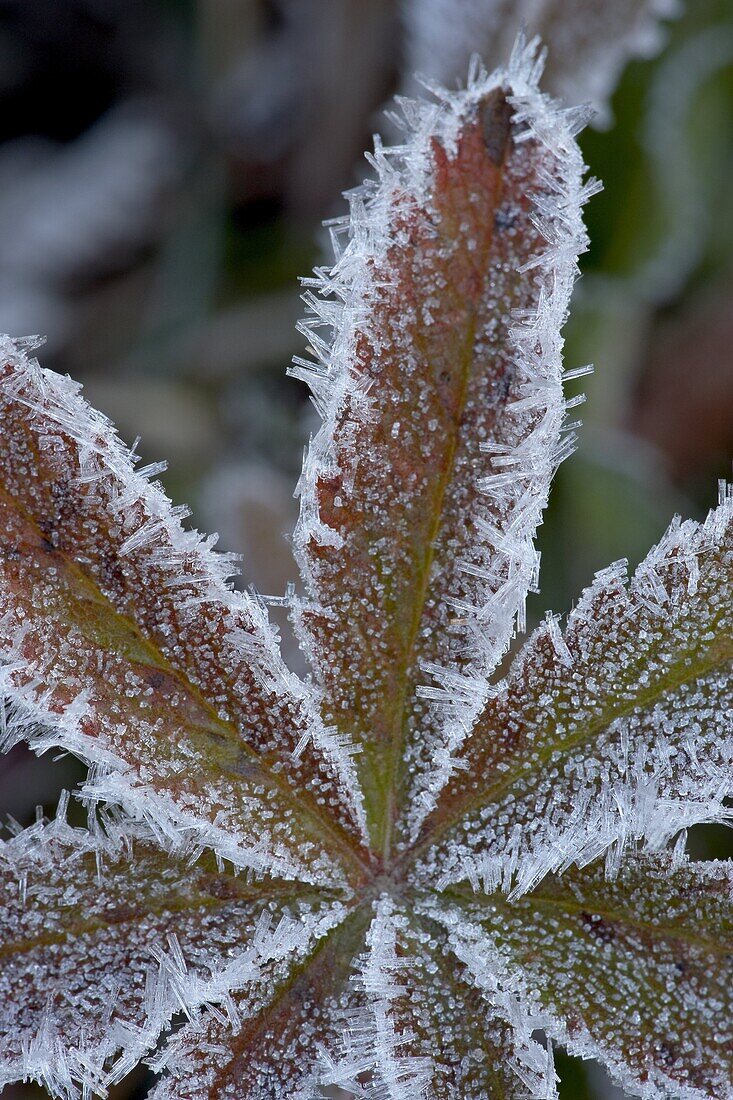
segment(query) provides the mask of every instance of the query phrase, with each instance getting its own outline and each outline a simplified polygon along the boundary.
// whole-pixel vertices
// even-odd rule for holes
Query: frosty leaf
[[[445,919],[456,951],[477,979],[519,992],[546,1013],[544,1028],[573,1053],[599,1059],[631,1094],[651,1098],[669,1096],[730,1098],[733,1094],[733,863],[677,864],[668,857],[628,859],[618,878],[608,882],[601,865],[548,878],[533,892],[511,903],[501,894],[483,896],[451,894],[456,906]]]
[[[676,0],[408,0],[405,9],[407,40],[406,72],[420,74],[450,86],[464,73],[472,55],[478,52],[487,65],[498,64],[507,54],[518,31],[524,26],[530,35],[540,35],[548,48],[549,59],[543,86],[569,104],[591,103],[603,120],[608,116],[608,103],[624,67],[631,58],[654,56],[665,39],[661,20],[679,13],[681,6]]]
[[[562,437],[561,330],[584,233],[580,219],[582,162],[573,138],[584,112],[564,111],[539,93],[537,55],[520,42],[509,68],[488,76],[474,65],[468,89],[404,107],[408,133],[402,149],[374,153],[379,179],[352,197],[347,243],[332,271],[320,273],[306,329],[319,364],[299,364],[326,421],[305,462],[296,544],[307,586],[292,610],[316,673],[317,689],[287,673],[259,602],[232,592],[209,544],[181,528],[178,516],[69,381],[43,371],[18,347],[5,343],[0,358],[0,686],[13,697],[6,743],[26,735],[40,750],[57,743],[93,764],[85,797],[122,804],[125,812],[89,832],[40,824],[0,848],[0,1073],[36,1076],[63,1100],[102,1093],[170,1031],[156,1061],[155,1100],[330,1100],[343,1087],[358,1100],[549,1100],[556,1095],[551,1051],[532,1037],[538,1028],[581,1054],[597,1054],[623,1082],[648,1097],[733,1100],[731,867],[685,862],[685,827],[728,818],[733,779],[733,495],[701,525],[676,523],[627,584],[618,565],[599,575],[561,629],[553,617],[525,644],[504,682],[490,683],[537,575],[534,537],[554,467],[573,445]]]
[[[47,726],[35,739],[39,748],[58,743],[103,769],[89,790],[149,816],[163,831],[186,830],[238,862],[287,874],[307,864],[326,866],[324,841],[346,852],[344,783],[336,784],[336,767],[349,759],[322,729],[303,686],[281,666],[276,643],[260,607],[252,598],[235,594],[224,584],[225,567],[198,536],[184,531],[160,488],[132,469],[131,456],[117,443],[110,425],[79,398],[76,385],[41,369],[7,341],[3,348],[0,399],[4,430],[0,441],[2,542],[0,569],[0,645],[4,656],[3,687],[20,708],[20,716]],[[343,825],[322,813],[325,800]],[[311,792],[292,788],[298,781]],[[293,751],[308,740],[303,753]]]
[[[343,1037],[337,1050],[322,1053],[321,1085],[337,1085],[359,1097],[384,1097],[393,1100],[450,1100],[459,1096],[463,1100],[517,1100],[524,1097],[554,1097],[554,1073],[547,1053],[531,1036],[533,1022],[521,1012],[515,1000],[506,999],[501,1015],[485,998],[450,949],[444,929],[436,921],[417,922],[411,905],[400,905],[385,896],[376,904],[374,918],[367,932],[365,953],[356,960],[352,982],[355,988],[343,1019]],[[303,1091],[302,1100],[314,1100],[325,1095],[320,1089]]]
[[[338,1021],[333,1009],[348,988],[352,961],[359,949],[369,915],[359,911],[318,941],[308,958],[293,960],[289,969],[284,963],[270,969],[267,987],[232,997],[234,1022],[218,1013],[204,1012],[182,1028],[165,1049],[157,1067],[165,1066],[167,1072],[149,1100],[268,1100],[275,1097],[293,1097],[318,1063],[319,1051],[334,1038]]]
[[[559,335],[576,269],[576,256],[586,245],[580,214],[583,164],[572,134],[579,118],[562,112],[537,92],[538,64],[520,42],[508,72],[475,73],[466,92],[442,94],[436,106],[405,104],[408,134],[403,148],[374,151],[378,180],[352,196],[350,217],[334,231],[336,265],[314,281],[319,293],[307,295],[311,316],[304,326],[318,363],[302,363],[296,373],[309,381],[325,422],[303,467],[301,514],[295,538],[309,596],[296,610],[305,643],[325,692],[325,717],[364,748],[357,759],[373,845],[387,853],[399,806],[403,747],[418,769],[451,738],[447,724],[465,726],[474,712],[484,675],[497,665],[538,568],[532,541],[555,465],[570,447],[559,442],[563,415]]]
[[[212,974],[235,962],[237,983],[256,982],[260,977],[260,959],[255,950],[277,922],[305,949],[317,923],[317,907],[302,892],[296,901],[291,883],[250,884],[201,862],[194,867],[161,851],[144,833],[114,825],[104,834],[69,828],[62,816],[50,825],[36,825],[0,846],[0,1084],[29,1076],[46,1085],[56,1095],[75,1095],[78,1083],[100,1091],[114,1055],[117,1077],[128,1071],[155,1042],[173,1014],[215,993]],[[284,906],[290,900],[297,904],[291,917]]]
[[[424,866],[443,883],[467,878],[492,890],[499,885],[516,893],[533,888],[547,872],[606,854],[610,871],[618,867],[626,842],[644,838],[651,848],[661,847],[688,825],[730,817],[723,800],[733,789],[733,676],[733,496],[727,495],[703,524],[676,522],[625,585],[622,564],[601,572],[570,614],[564,636],[552,618],[532,636],[514,663],[506,684],[487,704],[453,764],[455,770],[425,831],[433,843],[443,833]]]

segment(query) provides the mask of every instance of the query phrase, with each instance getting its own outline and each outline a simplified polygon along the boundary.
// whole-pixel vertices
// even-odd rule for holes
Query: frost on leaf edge
[[[370,416],[371,395],[352,369],[355,339],[369,298],[370,270],[383,262],[390,244],[391,195],[398,189],[426,201],[431,168],[430,145],[436,139],[450,152],[464,119],[491,90],[510,84],[516,123],[526,126],[526,135],[555,152],[565,172],[560,189],[554,180],[546,181],[553,194],[536,198],[533,222],[548,245],[542,254],[531,258],[522,270],[538,269],[551,275],[535,316],[517,318],[511,332],[519,368],[527,378],[525,397],[515,405],[526,406],[530,418],[541,408],[541,421],[525,443],[519,464],[498,453],[500,473],[478,478],[479,490],[501,500],[513,478],[529,481],[510,529],[484,532],[487,558],[501,554],[506,562],[507,582],[484,606],[460,611],[473,621],[467,632],[476,644],[476,658],[467,676],[433,666],[423,671],[434,681],[418,690],[442,709],[442,740],[433,750],[433,768],[417,777],[408,824],[413,840],[434,803],[454,756],[491,688],[486,679],[500,662],[517,628],[523,631],[525,597],[537,582],[539,562],[533,541],[558,464],[575,449],[574,425],[566,424],[567,411],[581,400],[563,401],[562,380],[587,372],[588,368],[563,374],[561,329],[567,316],[579,256],[589,244],[581,216],[582,205],[601,188],[595,179],[583,184],[585,166],[574,138],[592,114],[587,107],[563,108],[537,87],[545,60],[537,38],[528,43],[520,33],[508,66],[489,73],[474,58],[466,89],[456,92],[430,85],[436,103],[400,99],[405,142],[387,149],[376,136],[374,154],[367,156],[377,176],[347,194],[349,214],[329,223],[334,265],[315,269],[313,278],[303,280],[307,315],[299,326],[314,360],[296,357],[289,373],[307,384],[323,424],[308,446],[296,492],[300,495],[300,511],[294,534],[294,549],[307,597],[290,596],[291,615],[300,644],[311,664],[317,664],[303,616],[305,609],[328,617],[330,609],[319,606],[306,551],[309,541],[339,549],[340,535],[319,517],[317,481],[340,474],[348,481],[349,471],[340,468],[333,443],[344,407],[355,413],[354,430]],[[492,621],[491,640],[483,624]]]
[[[561,873],[575,863],[580,868],[605,856],[606,873],[610,879],[618,875],[626,848],[641,844],[647,852],[684,851],[687,828],[697,824],[733,824],[733,811],[724,800],[733,780],[733,770],[701,766],[694,798],[688,790],[685,798],[650,797],[659,778],[653,771],[647,777],[648,789],[639,785],[638,761],[629,756],[621,785],[611,787],[603,799],[591,800],[592,813],[587,819],[581,802],[576,803],[578,822],[571,812],[562,826],[556,823],[523,850],[518,843],[496,857],[459,849],[449,860],[441,847],[443,838],[470,816],[493,804],[496,794],[458,802],[455,814],[432,836],[428,825],[423,844],[427,851],[415,864],[416,881],[431,880],[439,891],[467,879],[475,890],[505,889],[510,898],[531,892],[548,873]],[[628,619],[642,606],[656,616],[675,609],[686,594],[694,595],[699,584],[701,558],[720,545],[733,528],[733,486],[719,482],[719,502],[701,522],[676,518],[628,579],[625,559],[598,572],[568,616],[566,630],[582,629],[598,597],[608,595],[613,604],[622,601]],[[525,666],[531,665],[536,644],[549,641],[559,668],[572,669],[573,658],[555,617],[549,614],[516,655],[505,678],[496,687],[498,696],[515,680],[522,682]],[[675,564],[684,570],[668,592],[657,570]],[[496,776],[503,783],[502,798],[510,792],[509,771]],[[455,760],[450,775],[456,774],[466,762]],[[627,716],[626,712],[609,720],[608,727]],[[729,758],[733,749],[733,731],[727,740]],[[442,872],[437,874],[436,860],[442,861]]]
[[[347,912],[340,902],[325,902],[308,913],[292,914],[286,909],[275,924],[265,910],[259,915],[250,944],[237,950],[226,964],[190,966],[184,957],[175,933],[150,943],[145,978],[145,1021],[142,1026],[118,1021],[108,1028],[102,1041],[88,1042],[83,1033],[71,1037],[60,1033],[54,1023],[52,1010],[49,1004],[31,1041],[25,1044],[18,1057],[0,1059],[0,1087],[23,1080],[34,1080],[63,1100],[76,1100],[77,1096],[103,1095],[153,1052],[177,1015],[183,1012],[190,1022],[203,1022],[208,1014],[226,1018],[235,1033],[243,1017],[231,995],[259,983],[263,967],[307,957],[317,941],[341,924]],[[59,846],[68,861],[94,855],[100,890],[103,894],[106,859],[118,860],[126,853],[132,858],[135,843],[157,846],[157,837],[144,825],[110,813],[91,819],[89,830],[70,826],[67,817],[69,794],[63,792],[53,821],[40,820],[0,842],[0,862],[7,871],[15,871],[23,898],[30,869],[58,868]],[[175,1049],[175,1041],[171,1052],[168,1045],[151,1064],[157,1073],[164,1069]],[[112,1014],[117,1004],[113,999],[107,1008]]]

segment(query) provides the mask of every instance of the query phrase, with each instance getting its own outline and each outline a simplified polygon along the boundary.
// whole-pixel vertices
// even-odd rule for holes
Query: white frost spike
[[[561,632],[557,617],[551,613],[547,613],[545,622],[547,633],[561,663],[571,668],[573,663],[573,658]]]
[[[608,120],[609,100],[628,61],[635,57],[650,57],[657,53],[666,39],[662,21],[680,14],[683,5],[677,0],[406,0],[403,6],[407,43],[405,65],[409,88],[413,72],[451,87],[463,75],[473,54],[478,53],[488,66],[497,65],[508,52],[520,28],[541,36],[549,50],[549,68],[545,88],[571,105],[590,101],[603,122]]]
[[[364,996],[364,1004],[347,1017],[342,1042],[343,1049],[337,1054],[327,1051],[322,1052],[319,1086],[337,1086],[353,1091],[356,1096],[371,1100],[428,1100],[433,1071],[432,1059],[405,1053],[403,1049],[415,1038],[410,1032],[398,1031],[392,1012],[391,1004],[407,993],[400,983],[400,974],[409,973],[412,963],[410,957],[397,954],[397,938],[407,925],[406,917],[398,911],[393,901],[386,895],[376,903],[374,918],[366,935],[367,953],[356,961],[352,982]],[[365,1090],[359,1083],[359,1079],[365,1073],[370,1082]],[[299,1093],[299,1100],[314,1096],[306,1090]]]

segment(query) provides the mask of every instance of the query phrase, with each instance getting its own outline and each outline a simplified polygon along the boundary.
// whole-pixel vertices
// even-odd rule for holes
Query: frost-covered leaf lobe
[[[469,968],[482,966],[492,957],[501,982],[535,1000],[548,1015],[545,1026],[550,1035],[584,1057],[600,1058],[634,1095],[730,1096],[733,1090],[732,1027],[733,994],[733,873],[729,863],[678,864],[666,857],[628,858],[617,878],[609,882],[601,865],[546,878],[537,889],[510,904],[504,895],[452,894],[461,914],[448,917],[455,946]]]
[[[406,112],[414,131],[404,149],[375,152],[378,182],[353,198],[346,246],[335,233],[337,262],[317,283],[321,296],[307,295],[312,316],[305,328],[319,363],[299,365],[298,375],[309,380],[325,421],[304,466],[296,543],[309,594],[295,611],[323,691],[325,721],[352,735],[362,751],[355,761],[364,792],[372,844],[387,855],[412,785],[403,763],[422,773],[449,738],[448,725],[469,723],[485,678],[501,657],[538,567],[532,543],[554,467],[564,453],[559,443],[563,416],[559,332],[565,317],[578,252],[586,245],[580,214],[583,165],[572,137],[577,117],[561,113],[538,96],[532,62],[520,51],[507,74],[475,74],[467,92],[447,97],[436,107]],[[319,331],[326,326],[332,331],[327,343]]]

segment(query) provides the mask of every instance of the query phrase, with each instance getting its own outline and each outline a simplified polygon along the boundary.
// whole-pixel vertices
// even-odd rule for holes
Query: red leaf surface
[[[3,553],[0,563],[0,637],[6,657],[5,684],[31,719],[45,723],[38,745],[61,744],[116,777],[98,782],[94,789],[146,816],[146,801],[157,800],[155,815],[217,847],[237,862],[286,874],[325,859],[324,842],[358,866],[346,828],[350,820],[343,779],[317,744],[328,747],[328,738],[313,711],[306,688],[282,666],[274,638],[261,608],[251,597],[235,595],[224,582],[226,567],[195,533],[185,532],[161,489],[133,470],[129,453],[116,441],[111,426],[80,399],[75,384],[42,370],[21,351],[6,347],[0,381],[2,487],[0,493]]]
[[[321,298],[309,297],[314,319],[304,327],[324,365],[299,371],[310,379],[326,421],[303,470],[301,518],[296,538],[309,596],[298,609],[299,622],[325,695],[324,720],[353,735],[362,749],[357,762],[374,847],[388,855],[395,826],[410,791],[410,772],[424,772],[451,740],[450,725],[466,726],[482,699],[484,679],[503,654],[538,566],[532,543],[556,461],[563,413],[559,336],[575,271],[575,256],[585,243],[580,216],[582,163],[572,140],[573,118],[531,112],[532,91],[519,79],[495,85],[478,78],[472,93],[417,122],[415,143],[397,164],[377,149],[378,185],[352,202],[349,244],[332,272],[321,274]],[[333,329],[330,345],[317,332],[324,324]]]

